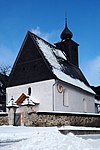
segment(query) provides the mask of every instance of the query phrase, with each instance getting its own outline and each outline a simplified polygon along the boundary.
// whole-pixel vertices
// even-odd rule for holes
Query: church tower
[[[78,58],[78,48],[79,44],[78,44],[74,41],[72,39],[73,35],[71,31],[68,29],[67,23],[67,19],[66,17],[65,23],[65,27],[60,36],[61,40],[62,41],[55,44],[57,48],[63,51],[66,55],[68,62],[78,67],[79,67]]]

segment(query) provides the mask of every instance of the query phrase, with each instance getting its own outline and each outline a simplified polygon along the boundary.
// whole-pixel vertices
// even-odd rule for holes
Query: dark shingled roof
[[[89,83],[88,82],[81,71],[79,67],[72,65],[74,64],[68,63],[68,62],[66,57],[61,50],[55,49],[57,48],[41,38],[30,32],[28,32],[25,39],[21,49],[15,63],[11,73],[9,82],[8,86],[10,87],[11,86],[20,85],[22,84],[35,82],[44,80],[56,78],[62,81],[73,85],[78,87],[91,93],[94,93],[90,87]],[[33,67],[35,69],[30,68],[29,74],[32,74],[27,78],[25,74],[26,73],[21,72],[20,74],[18,73],[19,69],[18,66],[22,67],[22,65],[26,66],[30,62],[32,63],[29,65],[33,65],[35,62],[37,65],[36,64],[37,69],[41,70],[37,75],[39,77],[36,79],[34,81],[34,78],[36,78],[36,73],[35,75],[34,72],[36,68]],[[26,62],[25,58],[29,55],[30,59],[31,60],[27,60],[29,59],[28,57]],[[16,84],[10,82],[15,82],[14,76],[16,76]],[[38,68],[38,64],[42,64],[44,65],[40,66],[42,65],[39,65],[39,68]],[[19,81],[17,81],[22,79],[23,81],[24,82]],[[30,45],[31,43],[31,47],[30,49]],[[27,45],[26,47],[25,49],[25,45]],[[15,71],[16,69],[17,71],[17,72]],[[42,71],[42,73],[41,75],[41,71]],[[43,72],[42,69],[44,70]],[[44,73],[45,71],[45,75]],[[21,79],[20,78],[21,75]],[[43,80],[42,78],[43,76]],[[25,77],[25,81],[24,79]],[[26,81],[27,79],[27,83]]]

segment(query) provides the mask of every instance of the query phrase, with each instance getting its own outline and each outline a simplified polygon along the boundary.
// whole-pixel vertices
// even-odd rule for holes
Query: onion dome
[[[71,31],[68,29],[67,24],[67,20],[66,18],[65,24],[65,28],[62,32],[60,37],[61,37],[62,40],[71,39],[73,35]]]

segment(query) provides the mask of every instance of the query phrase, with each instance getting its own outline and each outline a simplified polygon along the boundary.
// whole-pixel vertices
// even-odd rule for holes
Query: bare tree
[[[9,75],[11,70],[11,65],[1,65],[0,68],[0,73],[4,75]]]

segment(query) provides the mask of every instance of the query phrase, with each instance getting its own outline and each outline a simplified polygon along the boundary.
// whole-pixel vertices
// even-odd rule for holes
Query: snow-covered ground
[[[5,126],[1,126],[0,129],[0,150],[100,150],[100,135],[95,135],[91,136],[91,135],[88,136],[86,135],[82,137],[83,136],[76,136],[71,133],[67,134],[69,135],[64,135],[59,132],[57,127],[28,127],[20,126],[22,127]],[[72,129],[74,127],[69,127],[70,128]],[[82,129],[84,129],[83,127]],[[67,128],[68,129],[68,126]]]

